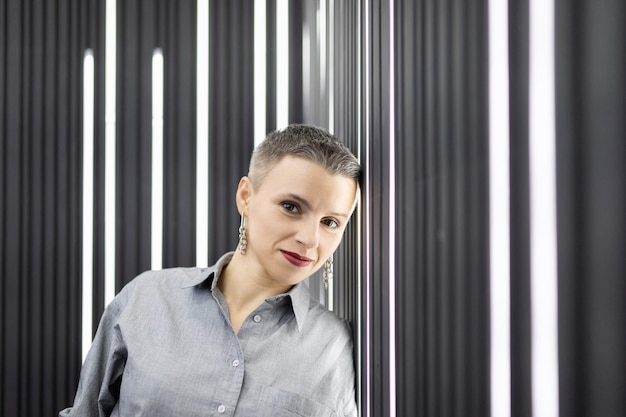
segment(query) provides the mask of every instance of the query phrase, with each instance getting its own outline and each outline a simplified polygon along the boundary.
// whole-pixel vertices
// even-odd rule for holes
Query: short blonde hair
[[[254,188],[258,189],[273,166],[285,157],[290,156],[301,158],[318,164],[331,174],[336,175],[342,175],[352,179],[359,185],[361,173],[361,168],[357,159],[349,149],[334,136],[322,129],[314,126],[301,124],[292,124],[285,128],[271,133],[254,150],[251,157],[248,175]]]

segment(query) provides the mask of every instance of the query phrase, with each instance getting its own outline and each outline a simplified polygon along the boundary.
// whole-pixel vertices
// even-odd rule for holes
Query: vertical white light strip
[[[361,383],[364,370],[363,365],[363,347],[365,339],[363,329],[363,258],[363,203],[361,190],[359,190],[359,201],[354,216],[354,220],[356,223],[356,240],[355,244],[356,252],[356,275],[357,279],[356,284],[356,338],[354,346],[355,354],[355,365],[357,377],[356,392],[357,402],[357,406],[363,416],[366,416],[363,398],[363,387]],[[362,65],[356,65],[356,133],[357,137],[355,155],[363,168],[363,156],[361,150],[361,145],[363,137],[361,121]],[[361,63],[362,44],[363,36],[361,30],[362,15],[361,14],[361,2],[356,2],[356,33],[354,46],[356,55],[356,62]]]
[[[396,161],[396,112],[395,101],[396,97],[395,84],[395,38],[394,33],[395,9],[394,0],[389,0],[389,417],[396,417]]]
[[[370,52],[370,38],[369,13],[370,7],[369,0],[364,0],[364,19],[365,27],[363,32],[364,36],[365,66],[365,83],[364,87],[365,95],[365,110],[364,108],[365,128],[364,136],[365,138],[365,173],[364,177],[366,182],[365,207],[365,281],[366,285],[365,292],[365,364],[366,362],[365,377],[366,383],[364,398],[366,402],[364,411],[365,417],[372,417],[371,410],[371,366],[372,362],[371,353],[371,307],[370,303],[371,295],[371,269],[370,265],[371,261],[371,203],[371,185],[369,172],[371,174],[371,126],[371,68],[369,64],[371,59]]]
[[[356,349],[357,386],[356,393],[357,391],[358,410],[364,410],[362,375],[364,375],[363,362],[363,340],[364,342],[363,331],[364,324],[362,319],[363,315],[363,268],[363,212],[362,201],[360,200],[357,206],[356,215],[357,224],[356,231],[358,245],[357,256],[357,290],[356,295],[357,314],[358,320],[356,320],[357,337],[355,345]],[[357,156],[362,166],[364,165],[363,161],[362,144],[363,134],[361,92],[362,94],[362,37],[364,36],[361,30],[362,18],[361,2],[357,2],[357,16],[356,23],[357,27],[356,34],[357,76],[357,104]]]
[[[289,0],[276,0],[276,128],[279,129],[286,127],[289,122]]]
[[[303,23],[302,32],[302,88],[303,106],[304,114],[310,114],[309,106],[309,102],[311,102],[311,87],[310,89],[312,68],[311,61],[311,29],[306,19]]]
[[[327,25],[328,31],[328,45],[327,49],[328,55],[328,90],[328,129],[331,134],[334,134],[334,51],[335,53],[334,44],[334,0],[329,0],[328,11]]]
[[[151,270],[162,270],[163,237],[163,120],[164,68],[163,55],[161,49],[156,49],[153,54],[152,61],[152,170],[151,241]]]
[[[531,254],[531,337],[533,417],[550,417],[559,415],[558,378],[557,270],[556,205],[556,183],[554,69],[554,0],[531,0],[529,4],[530,9],[529,88],[529,160],[530,182]]]
[[[327,15],[325,19],[327,26],[326,26],[328,34],[326,38],[328,42],[325,49],[328,54],[328,64],[327,71],[328,75],[327,96],[327,105],[328,129],[329,133],[334,134],[334,87],[333,83],[334,73],[333,63],[334,47],[334,19],[333,13],[334,9],[334,0],[328,0]],[[334,311],[334,277],[329,281],[329,285],[327,293],[327,306],[329,311]]]
[[[95,96],[94,63],[93,51],[87,50],[84,57],[83,70],[83,195],[82,202],[83,206],[82,219],[82,359],[84,360],[92,342],[93,300],[93,233],[94,221],[93,217],[94,201],[94,103]]]
[[[266,105],[267,101],[266,82],[267,64],[266,59],[267,49],[267,31],[266,27],[267,13],[267,0],[255,0],[254,11],[254,140],[255,148],[265,137],[267,132],[266,121],[267,114]]]
[[[508,11],[507,0],[489,0],[489,123],[490,137],[489,141],[490,221],[490,276],[491,368],[491,411],[493,417],[507,417],[511,416],[510,379],[510,235],[510,224],[509,118]]]
[[[196,143],[196,267],[208,267],[208,239],[209,233],[208,216],[209,198],[208,194],[209,168],[209,48],[209,0],[197,0],[197,91],[196,98],[197,102],[196,129],[197,134]]]
[[[395,304],[396,300],[395,271],[395,241],[396,237],[395,232],[396,223],[395,214],[395,204],[396,198],[395,191],[396,187],[395,174],[395,65],[395,38],[394,34],[395,26],[395,9],[394,0],[389,0],[389,255],[389,365],[389,417],[396,417],[396,327]]]
[[[115,295],[115,270],[116,228],[116,4],[116,0],[106,0],[105,35],[105,197],[105,221],[104,282],[104,301],[107,306]]]
[[[327,93],[327,47],[327,21],[326,0],[319,0],[319,5],[316,16],[317,32],[317,41],[319,53],[318,57],[319,59],[319,89],[318,93],[320,98],[325,98]]]

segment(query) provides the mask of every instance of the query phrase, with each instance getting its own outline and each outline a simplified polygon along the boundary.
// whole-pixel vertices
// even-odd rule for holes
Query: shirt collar
[[[294,286],[291,290],[284,294],[280,294],[269,298],[265,301],[271,302],[287,297],[291,300],[291,305],[299,331],[301,331],[303,327],[309,310],[310,302],[310,295],[307,283],[301,282]]]
[[[187,276],[183,282],[181,288],[188,288],[197,286],[203,283],[208,279],[211,278],[210,286],[212,291],[215,286],[222,270],[230,261],[234,252],[228,252],[221,257],[213,266],[206,268],[185,268],[184,271]]]
[[[187,276],[182,285],[182,288],[188,288],[200,285],[211,278],[210,287],[211,291],[216,287],[220,274],[223,269],[230,261],[234,252],[228,252],[218,259],[215,265],[207,268],[189,268],[183,269]],[[291,290],[286,293],[271,297],[266,300],[270,302],[279,300],[285,297],[289,297],[291,301],[291,306],[300,332],[302,328],[309,310],[310,299],[310,295],[307,283],[301,282],[294,286]]]

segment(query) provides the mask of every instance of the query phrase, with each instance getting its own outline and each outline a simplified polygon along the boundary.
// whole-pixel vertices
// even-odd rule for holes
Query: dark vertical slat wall
[[[247,174],[249,160],[254,144],[253,130],[254,72],[253,30],[254,26],[254,2],[243,0],[217,0],[210,3],[209,89],[210,93],[209,112],[210,116],[209,141],[209,221],[209,263],[215,262],[224,252],[236,249],[240,217],[235,204],[235,193],[240,178]]]
[[[369,306],[369,319],[363,311],[362,320],[368,319],[370,339],[363,341],[371,359],[366,365],[370,375],[369,383],[370,389],[366,402],[372,416],[386,417],[390,415],[389,376],[390,341],[389,268],[389,248],[390,238],[389,223],[390,177],[389,173],[390,155],[390,95],[389,87],[390,67],[389,0],[372,0],[367,11],[369,32],[363,34],[369,41],[369,60],[364,60],[363,64],[370,75],[364,79],[364,88],[369,97],[371,107],[364,109],[364,133],[363,160],[366,167],[364,192],[368,197],[365,208],[370,214],[364,218],[364,226],[369,232],[366,244],[370,248],[364,259],[364,286],[370,289],[364,296],[363,305]]]
[[[266,0],[266,131],[269,132],[276,130],[276,67],[277,53],[281,53],[281,51],[276,51],[276,0]],[[254,138],[258,141],[260,138]]]
[[[132,0],[118,3],[117,18],[117,44],[116,161],[116,286],[117,290],[141,272],[151,267],[152,114],[152,58],[157,47],[162,51],[164,63],[163,190],[164,196],[163,267],[195,264],[195,155],[196,49],[196,2],[191,0],[177,2]]]
[[[93,208],[93,272],[92,286],[93,290],[93,306],[92,329],[94,336],[102,313],[105,307],[104,294],[105,252],[105,194],[105,122],[105,26],[106,2],[101,0],[89,0],[89,10],[82,14],[81,24],[88,36],[89,43],[85,46],[91,49],[94,57],[95,72],[94,135],[94,166],[93,191],[94,195]],[[75,320],[79,322],[80,318],[76,316]]]
[[[65,0],[47,2],[10,0],[0,6],[0,52],[2,67],[0,81],[0,188],[2,253],[0,257],[1,285],[0,402],[3,415],[49,415],[72,403],[81,363],[82,80],[84,50],[91,48],[94,54],[96,83],[94,146],[94,331],[104,307],[104,231],[105,183],[104,58],[104,1],[81,2]],[[150,266],[151,132],[151,59],[155,47],[162,48],[165,61],[165,100],[164,163],[165,195],[164,266],[193,264],[195,260],[195,98],[196,13],[195,2],[143,1],[118,2],[117,77],[116,289]],[[223,2],[223,7],[231,8],[230,20],[213,33],[212,71],[233,74],[226,88],[219,91],[213,83],[212,110],[221,109],[231,117],[213,120],[211,141],[214,160],[212,178],[215,188],[226,182],[224,174],[237,179],[247,171],[247,162],[252,146],[252,12],[247,2]],[[219,251],[233,248],[236,241],[236,209],[231,210],[233,242],[213,238]],[[216,198],[213,204],[233,208],[236,180],[229,188],[229,198]],[[242,25],[251,29],[241,38],[235,37],[234,30]],[[213,228],[222,221],[219,208],[213,208]],[[232,39],[232,45],[220,44],[222,39]],[[220,14],[218,1],[211,3]],[[230,96],[227,109],[222,107]]]
[[[334,1],[333,20],[334,41],[330,49],[334,64],[332,68],[334,81],[334,121],[333,134],[344,142],[361,161],[363,171],[363,156],[361,152],[362,132],[363,128],[360,111],[361,105],[360,100],[361,78],[362,74],[360,58],[359,41],[362,34],[360,30],[360,0]],[[334,311],[351,323],[354,337],[355,366],[357,371],[357,402],[359,409],[363,410],[364,399],[362,385],[359,381],[363,381],[364,377],[362,343],[363,325],[361,311],[359,310],[361,293],[359,289],[362,285],[362,273],[363,232],[361,227],[362,205],[355,211],[345,231],[343,241],[337,250],[334,259],[335,278],[334,283]],[[365,415],[362,410],[360,415]]]
[[[556,112],[558,249],[560,410],[563,417],[600,416],[614,417],[626,415],[626,333],[624,323],[626,315],[626,218],[626,121],[623,114],[626,104],[626,48],[626,3],[619,1],[598,2],[589,0],[566,1],[556,0]]]
[[[488,257],[489,249],[488,226],[488,119],[486,2],[473,3],[471,8],[463,1],[397,1],[395,10],[396,98],[396,259],[396,333],[397,415],[444,416],[489,416],[489,290]]]
[[[361,159],[365,170],[361,219],[354,218],[336,255],[335,310],[364,336],[357,341],[361,414],[379,417],[391,415],[450,416],[489,416],[488,124],[487,2],[386,0],[290,2],[290,119],[328,127],[328,75],[333,74],[333,130]],[[46,416],[72,403],[81,363],[82,67],[85,48],[93,49],[96,68],[94,167],[94,325],[104,309],[104,188],[104,22],[104,0],[5,0],[0,6],[0,336],[0,414]],[[626,264],[626,193],[626,123],[623,118],[626,96],[625,3],[618,1],[556,0],[557,217],[558,221],[560,414],[566,417],[626,415],[626,337],[623,328]],[[151,61],[154,48],[162,48],[165,62],[164,189],[164,266],[195,264],[196,1],[118,1],[117,107],[116,290],[150,265],[151,137]],[[253,1],[210,1],[210,99],[209,120],[209,261],[236,246],[239,217],[233,200],[238,179],[245,174],[253,142]],[[528,0],[509,0],[511,153],[511,331],[512,417],[530,417],[531,407],[528,109],[529,17]],[[267,131],[275,129],[275,23],[276,2],[267,1],[268,52],[267,70]],[[322,69],[316,12],[324,2],[335,37],[325,46],[335,65]],[[395,341],[390,339],[390,279],[395,286]],[[391,405],[389,360],[396,357],[396,403]],[[395,178],[390,177],[391,140],[395,141]],[[395,211],[390,213],[391,181],[395,179]],[[310,39],[307,69],[301,40]],[[396,223],[394,243],[388,225],[393,214]],[[395,244],[395,258],[388,253],[391,243]],[[395,28],[391,45],[390,16]]]
[[[359,2],[355,0],[334,2],[334,27],[335,41],[331,51],[334,55],[334,65],[333,69],[335,82],[338,87],[335,91],[334,116],[334,135],[345,143],[359,159],[361,122],[359,112],[359,80],[360,64],[357,46],[360,35],[358,30],[359,14]],[[361,250],[360,233],[358,227],[359,213],[355,212],[345,232],[343,241],[336,254],[334,267],[336,278],[334,284],[335,310],[338,314],[351,322],[354,330],[356,330],[358,315],[357,311],[360,261],[358,255]]]
[[[151,130],[151,60],[155,47],[163,51],[165,69],[164,114],[164,229],[163,267],[195,264],[196,124],[196,1],[125,2],[118,12],[119,25],[118,48],[118,164],[116,273],[118,289],[140,272],[150,267]],[[252,105],[253,101],[252,64],[253,5],[249,2],[213,1],[210,10],[209,75],[210,105],[209,114],[202,116],[209,119],[209,183],[203,186],[209,187],[209,261],[214,261],[225,251],[233,249],[236,244],[238,217],[234,202],[234,194],[239,178],[247,173],[247,163],[252,147]]]
[[[92,11],[93,3],[63,0],[51,1],[3,1],[0,10],[0,190],[0,236],[2,251],[0,255],[0,357],[0,414],[5,415],[47,415],[64,405],[75,389],[74,379],[80,367],[80,321],[74,319],[80,317],[80,267],[82,126],[81,121],[83,51],[88,43],[88,34],[79,19]]]
[[[530,205],[529,182],[529,66],[529,0],[509,0],[509,55],[510,103],[510,219],[510,263],[511,281],[510,296],[511,310],[511,417],[532,417],[531,378],[531,349],[530,246]]]
[[[197,17],[195,0],[174,1],[162,0],[158,4],[157,16],[158,26],[158,46],[162,49],[164,57],[164,123],[163,132],[164,170],[163,175],[164,183],[163,194],[164,198],[163,225],[163,267],[187,265],[195,265],[196,261],[196,120],[196,23]],[[156,8],[147,1],[147,7]]]
[[[359,123],[357,111],[359,105],[357,93],[359,87],[357,74],[359,65],[357,61],[358,51],[356,47],[360,34],[356,29],[356,23],[360,18],[358,1],[354,0],[334,2],[334,9],[330,10],[333,4],[327,0],[289,2],[290,18],[290,30],[294,32],[294,36],[290,38],[290,114],[289,119],[290,123],[306,123],[329,129],[329,114],[328,91],[322,91],[321,86],[333,73],[338,87],[334,103],[334,120],[333,133],[341,141],[357,156],[360,148]],[[355,214],[345,232],[343,240],[334,255],[334,309],[338,315],[350,321],[356,331],[358,317],[357,310],[359,257],[360,246],[357,215]],[[322,284],[321,272],[318,272],[309,282],[311,293],[324,304],[328,296]],[[334,44],[327,34],[325,47],[317,43],[318,35],[323,30],[320,11],[326,6],[326,31],[330,32],[329,25],[334,25],[335,40]],[[310,44],[308,50],[304,50],[302,45],[305,36]],[[321,64],[322,60],[328,62],[324,69]],[[333,53],[334,66],[329,65]],[[331,12],[335,13],[335,19],[331,20]],[[322,57],[322,51],[326,51],[326,55]]]
[[[117,32],[117,44],[116,157],[116,217],[115,232],[116,244],[115,265],[116,289],[120,288],[140,272],[150,268],[151,206],[152,114],[152,54],[157,45],[156,39],[157,23],[155,17],[156,8],[142,0],[118,1]]]
[[[303,117],[303,96],[302,98],[303,84],[302,40],[304,19],[303,12],[303,0],[291,0],[288,2],[289,12],[289,60],[289,114],[288,119],[290,123],[302,123]]]

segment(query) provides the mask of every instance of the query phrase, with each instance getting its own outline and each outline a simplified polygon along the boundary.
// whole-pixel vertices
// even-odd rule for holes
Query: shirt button
[[[262,320],[261,316],[257,314],[257,316],[256,314],[253,318],[254,322],[258,323]]]
[[[217,411],[220,413],[224,413],[226,409],[226,408],[223,404],[218,406]]]
[[[232,361],[232,366],[234,367],[238,367],[240,363],[241,362],[237,359],[236,359]]]

